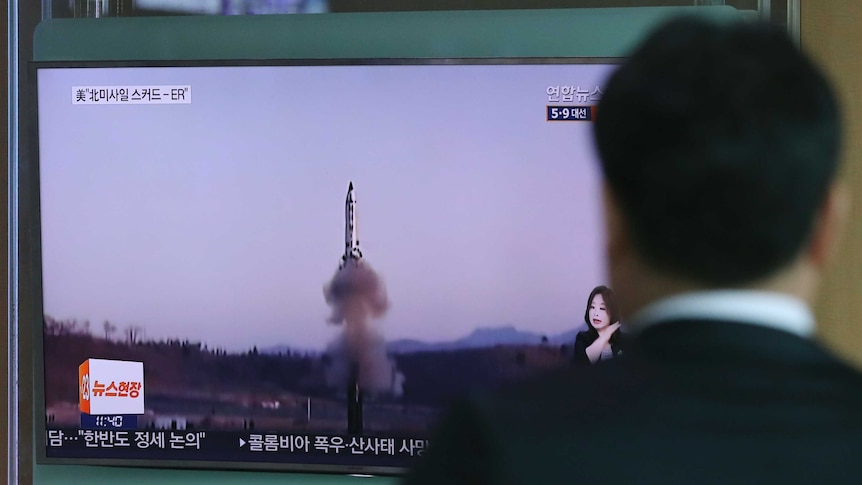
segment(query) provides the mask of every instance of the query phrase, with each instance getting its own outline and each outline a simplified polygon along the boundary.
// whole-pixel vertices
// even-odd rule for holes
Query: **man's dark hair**
[[[816,216],[836,170],[840,140],[840,118],[836,98],[827,81],[783,32],[763,24],[720,24],[693,18],[673,20],[653,33],[610,78],[596,112],[595,137],[604,175],[641,257],[656,268],[711,285],[739,284],[769,276],[793,259],[808,242]]]

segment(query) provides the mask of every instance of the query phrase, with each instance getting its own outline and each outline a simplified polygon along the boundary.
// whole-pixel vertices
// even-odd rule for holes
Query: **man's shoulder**
[[[420,483],[560,483],[563,476],[618,483],[696,483],[698,468],[717,477],[753,478],[782,477],[797,478],[843,473],[861,451],[862,418],[857,411],[862,404],[862,376],[815,342],[785,335],[744,328],[728,328],[712,336],[713,328],[685,328],[664,341],[626,352],[623,356],[589,366],[579,366],[552,371],[462,400],[451,412],[437,435],[435,458],[424,464],[420,475],[446,479]],[[671,457],[683,456],[697,460],[697,466],[677,469],[678,477],[648,474]],[[757,458],[765,453],[792,460],[777,472]],[[751,346],[742,334],[769,339]],[[619,456],[627,456],[627,467],[619,468]],[[739,467],[727,469],[727,460],[733,460]],[[782,350],[766,350],[777,344]],[[697,338],[709,341],[695,345]]]
[[[737,409],[761,406],[765,403],[803,412],[801,400],[833,396],[835,400],[820,402],[820,411],[840,413],[862,404],[862,374],[815,340],[757,326],[722,322],[681,322],[654,329],[649,335],[632,337],[621,356],[589,366],[573,366],[541,374],[476,397],[472,404],[493,422],[510,424],[525,421],[536,427],[544,423],[576,426],[581,430],[590,429],[590,423],[608,418],[624,432],[628,421],[634,425],[643,419],[666,415],[673,422],[714,416],[717,420]],[[674,417],[667,409],[677,408]]]
[[[588,436],[601,436],[606,423],[617,418],[621,392],[627,387],[620,384],[627,380],[628,367],[620,359],[595,365],[554,370],[462,399],[450,408],[431,440],[430,455],[420,463],[416,472],[407,483],[553,483],[569,476],[573,450],[581,447],[576,444],[592,441]]]
[[[561,424],[574,420],[582,423],[585,417],[600,414],[612,415],[618,413],[623,403],[643,393],[650,384],[651,378],[646,374],[647,366],[633,358],[621,357],[587,366],[573,366],[545,372],[476,397],[473,403],[479,409],[496,420],[510,423],[522,420],[538,423],[542,421]]]

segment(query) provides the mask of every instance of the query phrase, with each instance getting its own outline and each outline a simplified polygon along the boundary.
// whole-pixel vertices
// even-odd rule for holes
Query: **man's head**
[[[632,257],[649,272],[700,287],[742,287],[766,280],[799,262],[813,246],[823,245],[818,239],[824,207],[829,206],[839,153],[840,119],[836,98],[824,77],[781,31],[758,24],[723,25],[689,18],[672,21],[653,33],[610,78],[597,111],[595,136],[605,178],[610,219],[609,248],[612,279],[627,278]],[[619,292],[626,282],[613,281]]]

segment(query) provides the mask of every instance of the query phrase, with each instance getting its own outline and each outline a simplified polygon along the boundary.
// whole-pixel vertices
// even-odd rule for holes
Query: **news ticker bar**
[[[171,457],[187,459],[232,459],[281,462],[285,461],[304,462],[305,458],[340,457],[349,461],[382,461],[391,466],[398,466],[422,455],[428,444],[428,440],[417,438],[296,433],[272,433],[247,431],[104,429],[59,428],[46,430],[46,447],[48,457],[66,457],[97,458],[102,457],[139,459]]]

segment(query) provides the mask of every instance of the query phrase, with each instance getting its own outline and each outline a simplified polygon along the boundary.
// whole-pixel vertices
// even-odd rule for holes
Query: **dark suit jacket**
[[[405,482],[409,484],[540,484],[559,483],[612,484],[738,484],[843,483],[862,484],[862,376],[815,343],[786,332],[737,322],[668,322],[645,330],[622,357],[591,366],[566,369],[468,400],[455,407],[432,438],[428,453]]]

